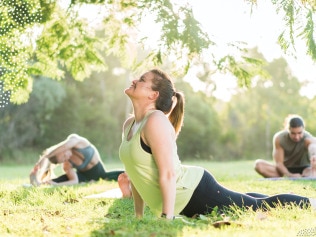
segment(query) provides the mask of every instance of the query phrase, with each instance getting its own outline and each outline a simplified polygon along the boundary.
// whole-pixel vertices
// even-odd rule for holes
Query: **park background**
[[[316,50],[314,18],[316,6],[314,0],[293,1],[289,0],[258,1],[254,0],[195,0],[191,1],[145,0],[0,0],[0,207],[0,236],[9,236],[212,236],[315,236],[315,212],[309,208],[303,209],[290,205],[265,212],[231,208],[225,213],[214,212],[196,219],[180,218],[172,222],[154,217],[147,208],[144,220],[134,219],[132,199],[85,199],[86,196],[117,188],[117,183],[101,180],[97,182],[64,187],[53,187],[49,186],[29,187],[28,175],[39,155],[45,148],[63,140],[72,132],[86,137],[97,146],[108,169],[123,167],[118,157],[122,123],[131,111],[131,106],[123,92],[138,75],[157,65],[172,75],[177,89],[185,93],[187,103],[183,128],[178,140],[180,157],[184,164],[200,165],[214,174],[218,181],[226,187],[242,192],[258,192],[270,195],[278,193],[294,193],[315,198],[315,180],[265,180],[253,170],[253,159],[261,158],[271,160],[272,138],[274,133],[283,127],[283,119],[290,113],[300,114],[305,120],[308,129],[311,133],[316,134],[315,71]],[[225,225],[218,227],[218,220]]]
[[[124,90],[142,73],[152,67],[157,66],[171,73],[178,91],[183,91],[186,99],[184,126],[178,139],[178,149],[181,160],[229,161],[236,160],[254,160],[259,158],[271,160],[272,135],[283,127],[284,118],[289,114],[300,114],[305,120],[309,132],[316,134],[316,106],[313,85],[314,71],[307,71],[307,65],[315,65],[302,47],[302,40],[296,41],[297,59],[289,46],[285,52],[276,48],[277,40],[276,31],[280,30],[282,19],[271,4],[259,2],[251,7],[250,1],[235,1],[230,9],[224,7],[229,1],[214,1],[206,4],[210,9],[210,15],[201,1],[191,3],[193,8],[184,13],[193,14],[202,24],[193,21],[185,26],[199,34],[193,48],[205,58],[197,60],[190,55],[186,59],[191,62],[188,66],[168,50],[178,50],[180,57],[186,53],[185,49],[176,47],[161,47],[158,35],[162,34],[174,44],[172,32],[168,35],[156,25],[159,18],[166,19],[166,5],[159,9],[159,1],[152,3],[161,13],[156,19],[150,14],[143,14],[139,25],[133,17],[123,19],[135,20],[134,26],[132,22],[121,22],[116,18],[118,11],[113,14],[115,21],[110,24],[104,21],[104,13],[98,4],[87,4],[83,1],[63,1],[56,1],[41,5],[47,8],[40,23],[47,29],[39,37],[38,28],[31,28],[34,32],[29,41],[38,45],[33,50],[25,70],[32,79],[27,84],[29,97],[15,96],[19,91],[12,88],[11,95],[12,102],[1,107],[0,120],[0,162],[9,163],[31,163],[37,160],[40,153],[46,148],[63,140],[71,133],[76,133],[87,138],[98,147],[104,162],[117,162],[119,145],[121,141],[121,128],[124,121],[132,111],[128,98],[124,94]],[[228,66],[237,67],[240,54],[236,53],[242,44],[247,50],[246,56],[260,60],[260,70],[252,74],[235,73],[218,63],[216,68],[207,61],[209,52],[199,51],[198,43],[216,55],[213,59],[222,63],[224,58],[236,63]],[[128,36],[135,40],[121,41],[129,48],[122,53],[122,48],[117,41],[121,40],[115,30],[135,26],[140,28],[139,35],[127,31],[121,38]],[[68,53],[70,46],[84,42],[86,40],[85,56]],[[200,26],[210,35],[217,35],[210,41],[196,27]],[[106,45],[98,48],[98,54],[90,48],[97,47],[93,39]],[[91,32],[91,28],[96,33],[81,40],[82,32]],[[105,70],[100,70],[95,64],[100,58],[105,66]],[[126,2],[126,9],[121,6],[122,14],[129,9],[133,2]],[[234,47],[230,41],[248,41]],[[136,57],[141,67],[131,66]],[[32,62],[36,60],[47,63],[46,67]],[[8,67],[14,65],[7,54]],[[4,89],[7,81],[3,80],[0,89]],[[54,40],[60,41],[58,46],[52,46]],[[24,30],[17,24],[17,33]],[[147,38],[146,42],[139,43],[140,38]],[[150,56],[152,51],[157,52],[158,46],[158,55]],[[211,48],[216,39],[221,42]],[[6,77],[6,71],[2,69],[2,78]],[[56,56],[48,50],[56,50]],[[179,13],[183,6],[180,1]],[[113,31],[116,36],[112,36],[109,30]],[[158,65],[150,61],[159,61]],[[242,72],[248,69],[246,64]],[[233,55],[226,58],[224,54]],[[74,47],[70,50],[81,50]],[[29,0],[29,4],[37,1]],[[183,72],[180,68],[187,67]],[[34,17],[29,19],[36,21]]]

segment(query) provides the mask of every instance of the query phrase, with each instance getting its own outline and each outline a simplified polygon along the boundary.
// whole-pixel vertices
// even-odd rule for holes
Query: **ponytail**
[[[172,106],[173,108],[169,114],[168,119],[169,117],[169,120],[173,126],[175,130],[177,136],[178,136],[181,130],[183,124],[184,116],[184,108],[185,102],[183,93],[179,92],[175,92],[175,102],[174,100],[175,105]]]
[[[152,81],[153,85],[152,86],[152,90],[159,92],[159,96],[155,103],[156,109],[160,110],[168,116],[169,120],[173,126],[175,130],[177,137],[179,133],[183,124],[184,112],[184,95],[180,92],[176,92],[174,86],[170,77],[164,72],[158,69],[154,69],[150,71],[155,75]]]

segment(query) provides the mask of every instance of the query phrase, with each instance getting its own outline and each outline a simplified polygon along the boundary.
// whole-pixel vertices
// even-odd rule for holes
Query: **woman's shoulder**
[[[156,130],[154,131],[159,131],[160,133],[165,132],[174,131],[173,127],[168,118],[166,114],[165,115],[162,111],[156,110],[154,111],[148,115],[146,122],[144,126],[144,127],[146,131],[148,127],[150,131]]]
[[[80,139],[84,138],[80,136],[77,134],[73,133],[69,135],[68,134],[67,140],[74,139]]]
[[[91,145],[92,145],[88,139],[77,134],[73,134],[75,133],[71,134],[67,137],[68,144],[69,143],[70,145],[71,143],[73,147],[81,148],[84,147]]]
[[[154,110],[149,114],[147,115],[147,119],[146,124],[152,124],[157,127],[157,126],[161,125],[165,126],[165,125],[170,123],[170,122],[166,114],[159,110]]]
[[[147,120],[157,120],[164,119],[162,120],[166,119],[168,120],[167,116],[162,111],[158,110],[155,110],[148,112],[147,116]]]

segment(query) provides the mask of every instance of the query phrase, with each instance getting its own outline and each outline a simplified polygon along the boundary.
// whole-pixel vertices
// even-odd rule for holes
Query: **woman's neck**
[[[145,107],[146,108],[138,107],[139,108],[135,107],[134,108],[134,114],[135,120],[135,124],[140,123],[141,123],[143,119],[144,119],[148,112],[155,110],[156,110],[156,108],[152,106],[148,106],[147,108]]]

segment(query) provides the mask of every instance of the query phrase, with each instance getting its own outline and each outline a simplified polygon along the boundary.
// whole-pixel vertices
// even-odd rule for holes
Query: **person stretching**
[[[30,174],[30,183],[36,186],[43,184],[60,185],[71,185],[83,182],[97,181],[100,179],[117,181],[119,175],[125,172],[122,170],[118,170],[106,171],[97,148],[85,138],[76,134],[71,134],[63,141],[46,149],[43,154],[33,168]],[[54,177],[54,169],[56,164],[61,164],[65,173],[58,177]]]

